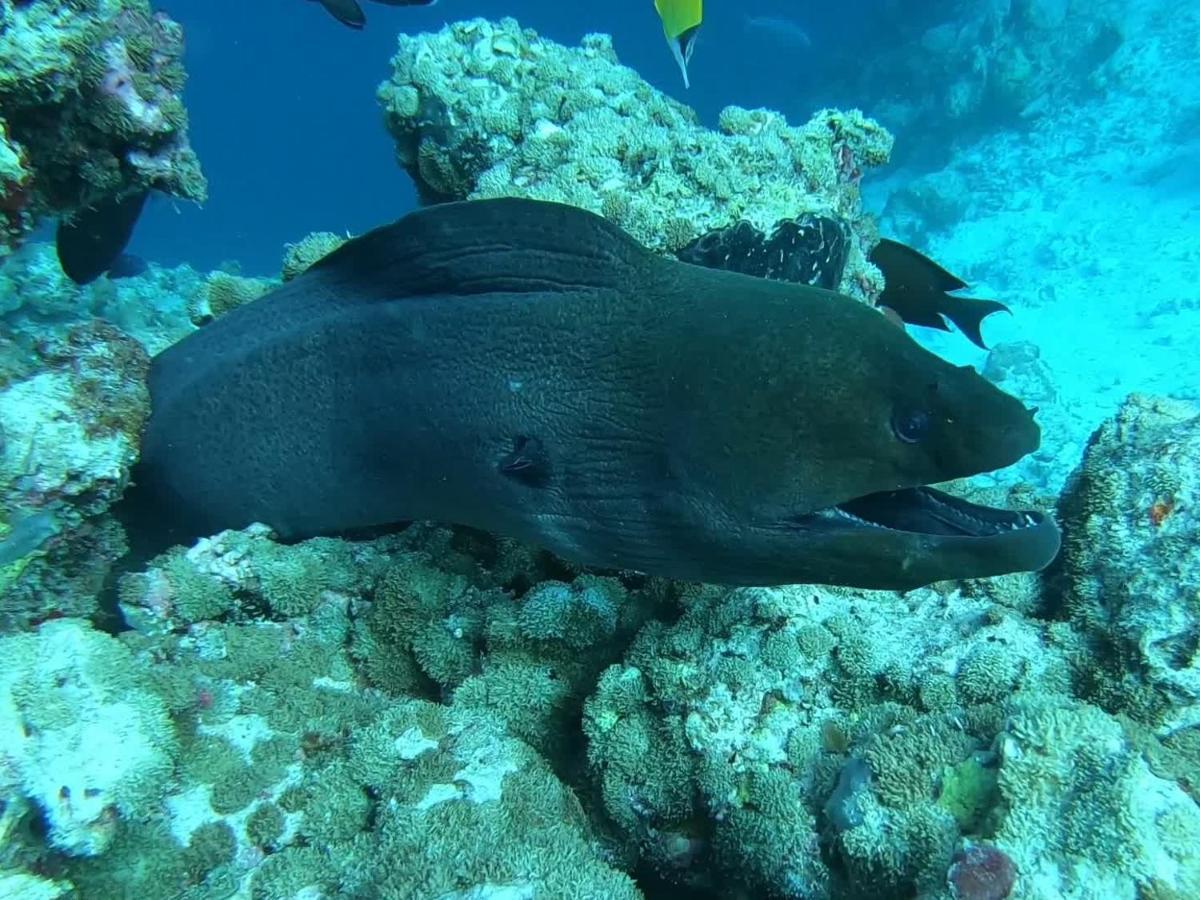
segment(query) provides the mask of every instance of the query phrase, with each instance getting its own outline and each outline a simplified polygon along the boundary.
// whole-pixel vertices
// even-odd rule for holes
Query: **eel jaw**
[[[970,538],[988,538],[1022,530],[1039,528],[1047,523],[1047,517],[1040,512],[1010,510],[980,505],[928,487],[916,487],[865,495],[819,511],[813,515],[823,520],[818,527],[879,529],[931,536]]]
[[[885,590],[910,590],[940,581],[981,578],[1045,569],[1058,554],[1062,538],[1052,516],[1029,510],[1009,510],[979,505],[928,487],[922,486],[863,495],[814,512],[788,517],[773,528],[790,534],[794,562],[801,558],[804,564],[780,577],[780,583],[816,583]]]

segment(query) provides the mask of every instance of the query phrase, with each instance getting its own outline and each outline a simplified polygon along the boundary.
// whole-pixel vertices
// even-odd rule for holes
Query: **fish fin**
[[[63,272],[75,283],[83,285],[95,280],[112,266],[124,251],[147,199],[148,191],[143,190],[123,197],[106,199],[89,208],[81,210],[70,220],[60,220],[56,233],[56,252]]]
[[[910,246],[887,238],[882,238],[870,254],[870,261],[878,267],[886,278],[945,292],[967,287],[967,283],[946,270],[934,261]]]
[[[702,0],[655,0],[655,7],[663,24],[664,32],[672,53],[680,69],[686,89],[690,87],[688,68],[703,17]]]
[[[685,32],[696,29],[701,25],[703,17],[702,0],[655,0],[655,7],[669,38],[676,39]]]
[[[678,39],[667,38],[672,54],[678,65],[684,82],[685,89],[690,89],[690,80],[688,66],[694,49],[696,36],[699,29],[693,29],[681,35]]]
[[[548,483],[551,473],[550,460],[543,444],[537,437],[516,436],[513,442],[513,448],[500,462],[498,468],[501,474],[532,487],[543,487]]]
[[[997,301],[960,297],[949,297],[947,306],[942,313],[952,321],[967,338],[982,349],[988,349],[981,335],[981,324],[986,317],[997,312],[1011,313],[1010,309],[1004,304]]]
[[[406,298],[473,296],[492,293],[558,293],[620,287],[644,276],[647,264],[656,258],[626,233],[597,214],[565,204],[517,198],[500,198],[440,204],[420,209],[391,224],[352,239],[310,267],[296,279],[319,279],[340,290],[345,302],[390,301]]]
[[[366,16],[359,4],[354,0],[319,0],[322,6],[336,19],[343,24],[355,29],[362,29],[366,23]]]
[[[987,349],[981,335],[981,322],[989,315],[996,312],[1009,312],[1008,306],[996,301],[961,297],[950,293],[967,287],[965,282],[913,248],[900,242],[883,238],[870,253],[869,260],[882,271],[885,283],[884,291],[877,300],[877,305],[889,307],[910,324],[950,331],[947,318],[970,340],[978,346]]]

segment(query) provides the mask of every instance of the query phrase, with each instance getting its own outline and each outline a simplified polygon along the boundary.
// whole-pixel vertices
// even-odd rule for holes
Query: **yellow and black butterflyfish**
[[[693,51],[695,42],[703,17],[702,0],[655,0],[655,6],[664,28],[665,35],[683,76],[685,87],[689,87],[688,65]]]

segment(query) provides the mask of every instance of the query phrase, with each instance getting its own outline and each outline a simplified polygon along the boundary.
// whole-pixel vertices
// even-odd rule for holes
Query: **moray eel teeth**
[[[861,526],[921,534],[958,536],[972,538],[990,537],[1010,531],[1041,527],[1047,519],[1043,514],[1029,511],[1014,511],[975,504],[958,497],[927,487],[875,493],[820,511],[817,516],[827,517],[831,511],[839,519],[846,519]]]

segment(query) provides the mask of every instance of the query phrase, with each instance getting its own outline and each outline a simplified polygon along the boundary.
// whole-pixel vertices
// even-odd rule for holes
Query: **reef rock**
[[[147,0],[41,0],[35,3],[0,3],[0,257],[17,245],[46,217],[66,217],[101,200],[150,189],[197,202],[205,199],[207,186],[187,137],[187,115],[181,99],[184,82],[182,28],[165,14],[154,12]]]
[[[886,163],[893,139],[880,125],[857,111],[820,110],[805,126],[792,127],[776,112],[728,107],[721,114],[718,132],[699,126],[692,111],[648,85],[636,72],[619,64],[609,36],[589,34],[578,49],[556,44],[506,18],[497,23],[476,19],[446,26],[435,35],[401,36],[391,77],[378,91],[400,160],[428,199],[521,196],[569,203],[606,215],[651,249],[674,253],[707,233],[745,221],[764,236],[775,233],[778,223],[807,214],[837,218],[849,231],[847,266],[834,266],[843,291],[864,299],[881,288],[879,274],[864,258],[874,234],[862,211],[858,183],[864,169]]]
[[[1200,733],[1200,518],[1196,517],[1200,493],[1200,409],[1193,403],[1134,393],[1093,435],[1082,463],[1071,479],[1059,508],[1065,536],[1062,561],[1063,603],[1072,622],[1091,640],[1096,657],[1086,675],[1095,701],[1106,707],[1127,712],[1167,736]]]

